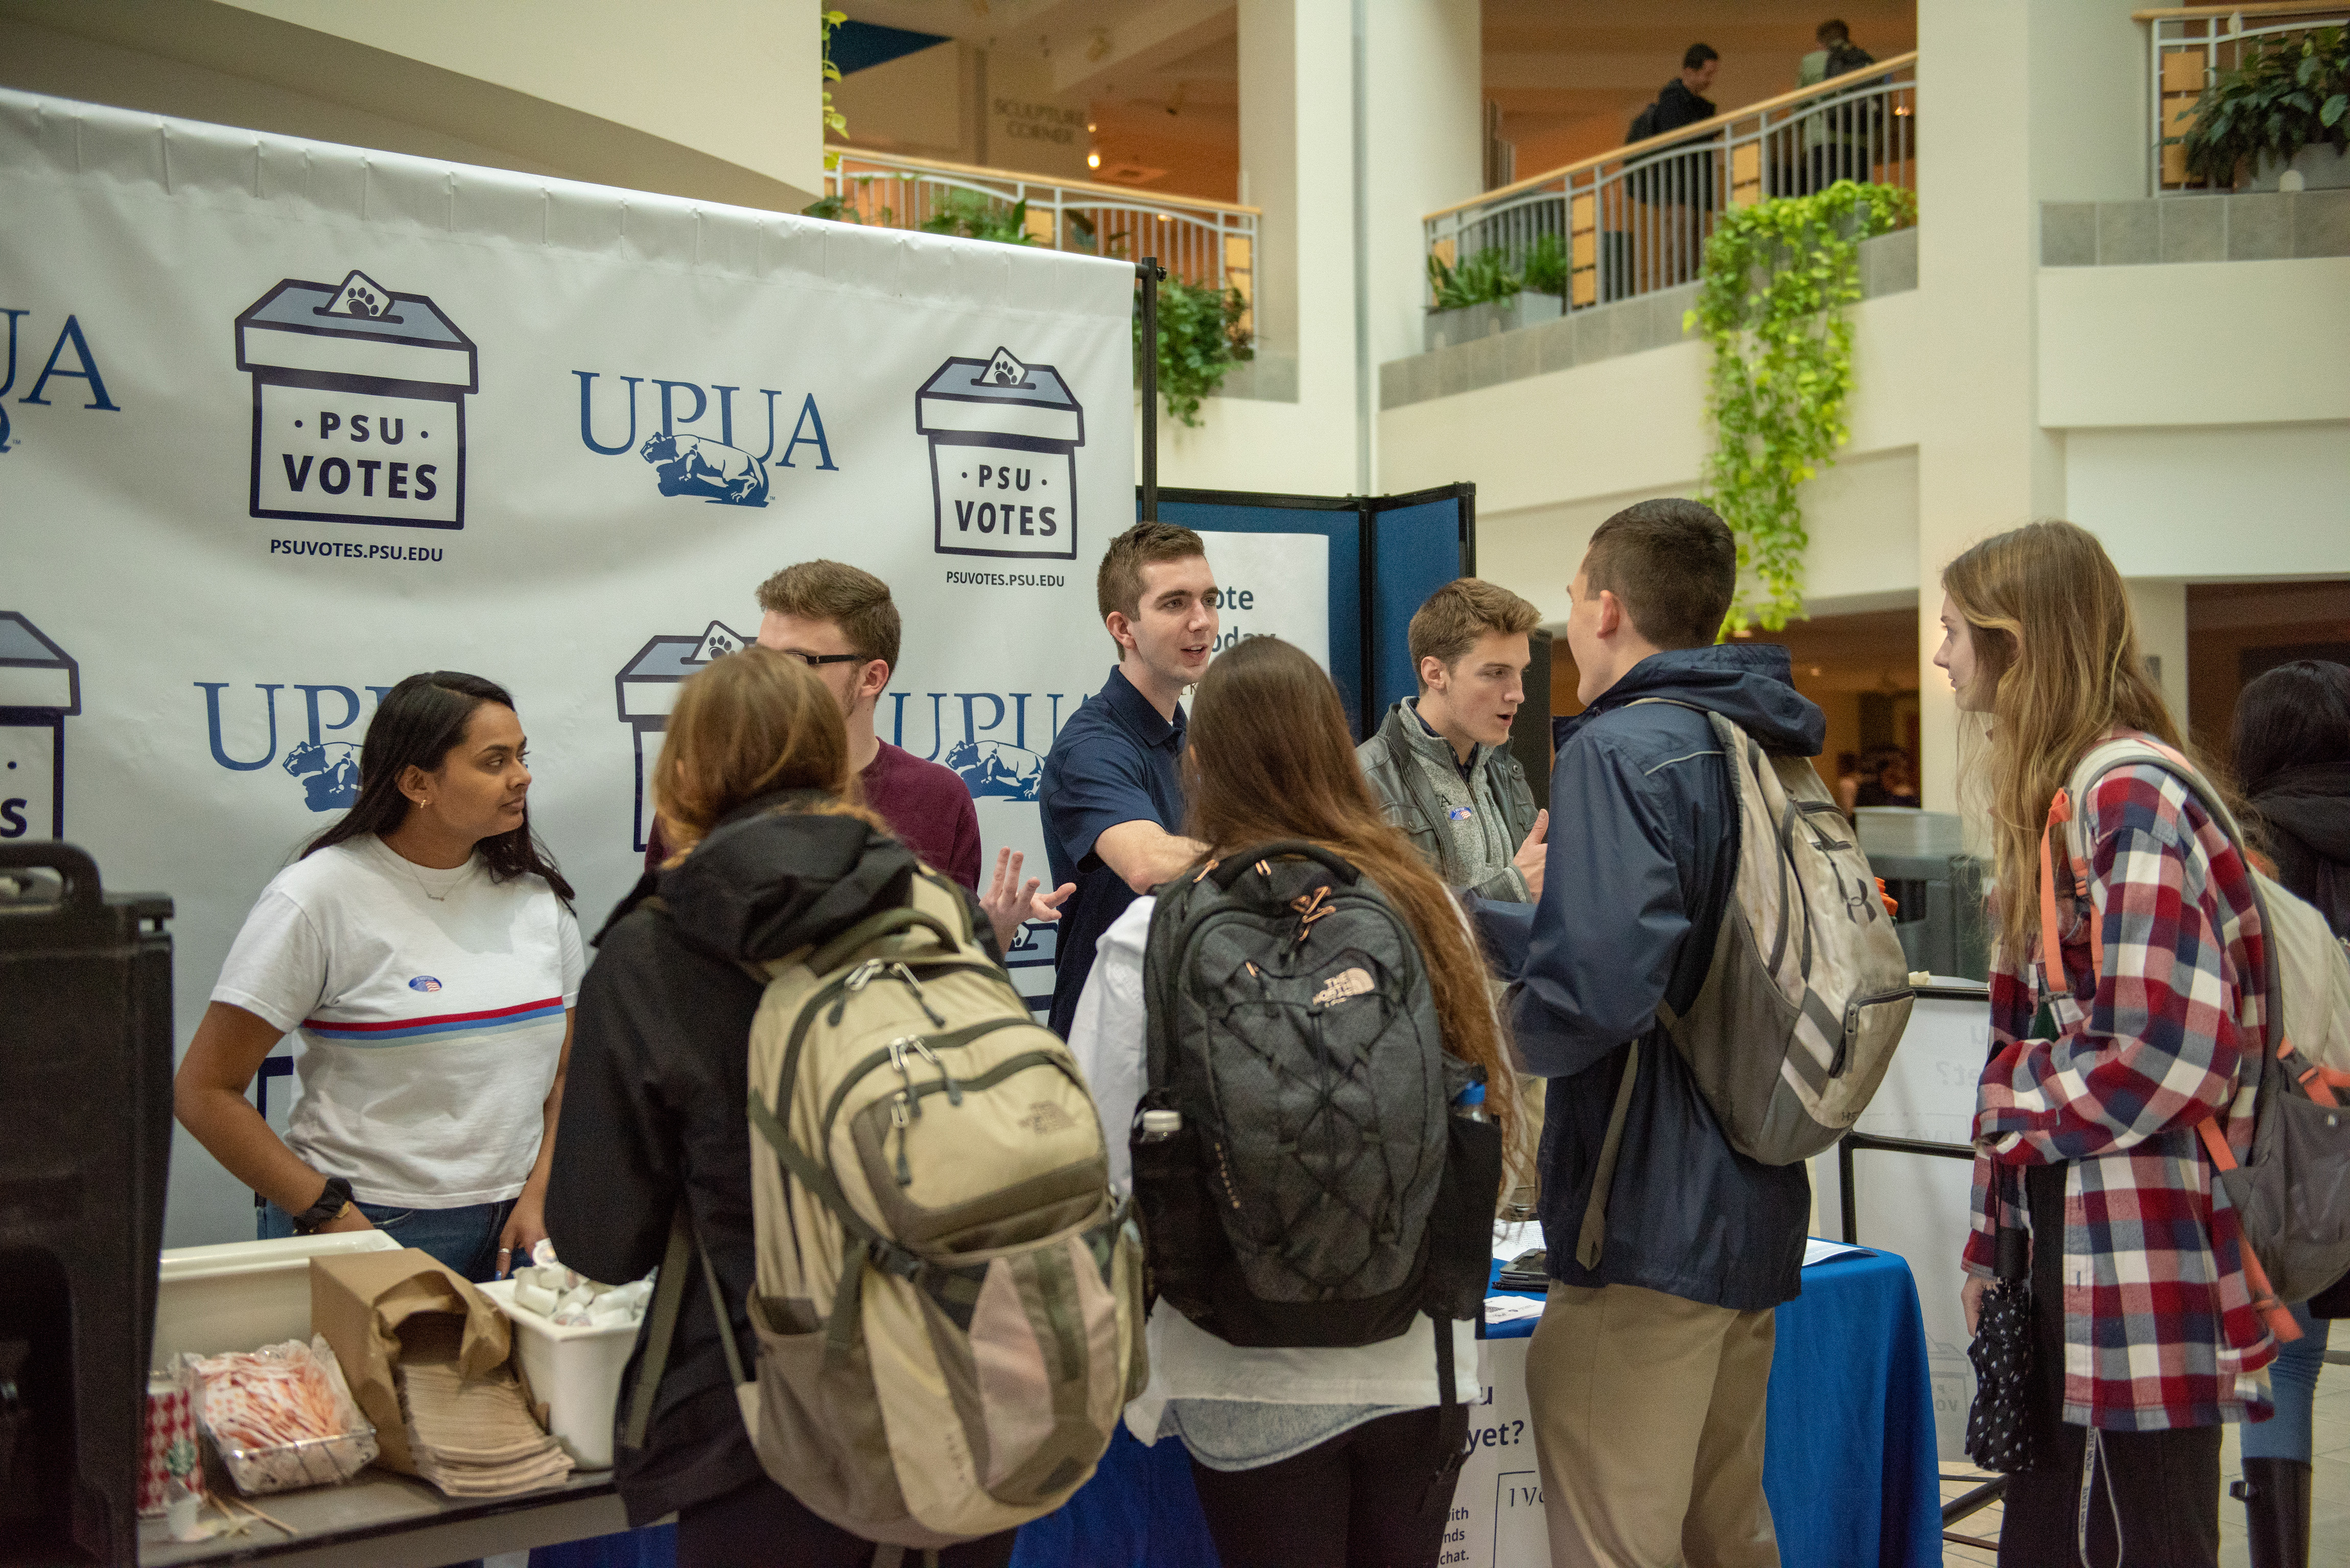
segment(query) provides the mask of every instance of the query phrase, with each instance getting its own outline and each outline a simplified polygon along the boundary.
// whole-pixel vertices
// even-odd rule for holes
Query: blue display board
[[[1389,705],[1417,690],[1406,635],[1410,616],[1435,587],[1474,570],[1474,484],[1465,483],[1392,497],[1324,497],[1253,493],[1161,489],[1159,497],[1159,520],[1202,531],[1321,535],[1329,541],[1329,668],[1358,740],[1375,727]]]

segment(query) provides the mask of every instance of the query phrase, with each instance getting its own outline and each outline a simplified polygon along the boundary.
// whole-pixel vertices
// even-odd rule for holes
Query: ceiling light
[[[1087,160],[1088,169],[1098,170],[1101,163],[1101,156],[1097,151],[1088,151]]]

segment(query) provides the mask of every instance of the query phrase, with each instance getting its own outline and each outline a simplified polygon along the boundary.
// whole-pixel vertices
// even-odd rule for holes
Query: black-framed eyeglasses
[[[865,661],[868,656],[859,653],[816,654],[793,649],[783,649],[788,656],[799,659],[811,669],[837,663]]]

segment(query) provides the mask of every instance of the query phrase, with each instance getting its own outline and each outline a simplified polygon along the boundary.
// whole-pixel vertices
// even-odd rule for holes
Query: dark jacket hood
[[[875,908],[905,903],[918,863],[912,851],[856,816],[775,809],[826,798],[807,792],[785,792],[752,802],[729,815],[677,866],[646,876],[615,910],[607,930],[648,897],[659,894],[681,936],[707,950],[738,961],[764,962],[839,934]]]
[[[1825,743],[1825,719],[1820,709],[1793,688],[1790,652],[1782,645],[1734,642],[1695,649],[1667,650],[1644,658],[1580,714],[1560,722],[1555,736],[1561,743],[1586,722],[1643,698],[1669,699],[1720,713],[1738,724],[1770,752],[1811,757],[1818,755]]]
[[[2253,807],[2265,821],[2288,832],[2324,859],[2350,865],[2350,763],[2309,765],[2284,770],[2259,783],[2251,797]]]

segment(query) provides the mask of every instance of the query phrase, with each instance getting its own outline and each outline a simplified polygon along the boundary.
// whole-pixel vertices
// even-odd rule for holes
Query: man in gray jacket
[[[1377,732],[1358,748],[1358,758],[1389,819],[1404,829],[1448,886],[1506,903],[1534,903],[1542,892],[1548,813],[1537,809],[1523,767],[1507,748],[1513,721],[1524,698],[1523,675],[1531,659],[1529,634],[1540,619],[1535,606],[1506,589],[1476,578],[1459,578],[1436,590],[1413,615],[1407,636],[1419,686],[1419,696],[1396,702]]]

